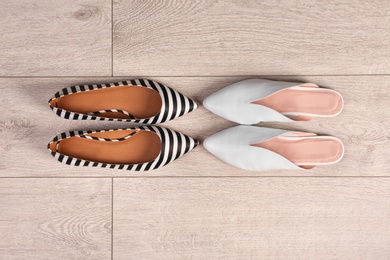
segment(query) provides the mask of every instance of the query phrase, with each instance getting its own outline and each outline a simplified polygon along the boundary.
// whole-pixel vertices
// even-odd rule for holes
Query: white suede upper
[[[288,170],[303,169],[298,166],[279,154],[263,148],[250,145],[263,142],[278,136],[288,131],[284,130],[251,126],[244,126],[242,125],[226,129],[211,136],[206,139],[203,144],[206,149],[220,159],[227,163],[239,168],[250,170],[264,171],[269,170]]]
[[[276,81],[261,79],[248,79],[230,85],[208,96],[203,102],[204,107],[216,114],[228,120],[241,124],[256,124],[263,121],[270,121],[289,122],[294,121],[278,112],[268,107],[257,104],[252,104],[251,102],[257,101],[283,89],[299,85],[303,83],[291,82]]]

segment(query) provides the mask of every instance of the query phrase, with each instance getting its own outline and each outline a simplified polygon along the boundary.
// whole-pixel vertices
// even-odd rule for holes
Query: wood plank
[[[1,235],[0,244],[0,259],[111,259],[111,179],[80,179],[76,178],[68,179],[33,178],[29,179],[2,179],[0,183],[0,231]]]
[[[158,3],[152,0],[134,0],[130,1],[116,0],[114,4],[114,75],[173,76],[181,76],[222,75],[226,76],[241,75],[311,75],[390,74],[390,45],[390,7],[387,0],[376,0],[368,2],[361,0],[355,0],[342,3],[333,0],[319,1],[240,1],[233,0],[221,1],[206,0],[202,1],[162,1]]]
[[[264,123],[259,125],[265,126],[327,134],[341,138],[347,150],[344,159],[336,165],[320,167],[309,171],[298,171],[252,172],[237,169],[220,161],[200,146],[178,160],[163,168],[150,172],[131,172],[97,168],[68,166],[53,159],[46,148],[46,144],[56,135],[64,131],[75,130],[122,128],[133,124],[90,121],[70,121],[58,117],[47,107],[47,101],[60,88],[75,84],[102,83],[128,79],[129,78],[17,78],[0,78],[0,105],[3,112],[0,118],[0,146],[2,150],[0,164],[0,177],[35,176],[196,176],[389,176],[388,165],[390,156],[389,141],[390,121],[386,120],[390,101],[390,76],[301,76],[299,77],[274,77],[274,79],[314,82],[326,87],[330,87],[341,92],[345,100],[345,109],[338,117],[329,119],[318,119],[312,122],[277,124]],[[197,110],[183,117],[164,124],[163,125],[201,140],[234,124],[223,119],[209,112],[200,106]],[[154,79],[162,82],[195,99],[200,103],[205,97],[229,84],[244,79],[239,77],[158,77]]]
[[[114,259],[309,259],[387,259],[390,253],[390,198],[388,193],[390,182],[389,178],[185,178],[121,179],[115,178],[114,183]]]
[[[20,0],[18,1],[3,1],[0,10],[0,25],[1,29],[0,40],[0,76],[80,76],[111,75],[111,0],[71,0],[66,2],[59,0]]]

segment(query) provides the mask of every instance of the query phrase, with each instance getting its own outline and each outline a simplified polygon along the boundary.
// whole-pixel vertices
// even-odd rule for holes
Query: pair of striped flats
[[[138,171],[147,171],[162,167],[177,159],[195,148],[200,143],[193,138],[178,132],[159,126],[153,125],[175,119],[189,113],[197,108],[196,102],[171,88],[156,81],[144,79],[126,81],[108,84],[80,85],[62,89],[49,100],[49,106],[57,115],[66,119],[81,120],[117,121],[146,124],[142,126],[120,129],[88,131],[73,131],[59,134],[48,144],[48,148],[52,155],[59,161],[69,165],[97,167]]]

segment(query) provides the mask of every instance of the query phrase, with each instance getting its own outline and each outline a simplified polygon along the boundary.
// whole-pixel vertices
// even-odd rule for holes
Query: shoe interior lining
[[[152,117],[158,114],[161,110],[162,102],[160,94],[155,90],[143,87],[135,86],[119,86],[117,87],[105,88],[75,93],[57,98],[51,101],[50,104],[53,107],[57,107],[64,110],[83,114],[87,114],[95,111],[104,110],[116,109],[125,111],[139,119],[144,119]],[[130,118],[127,115],[115,112],[110,112],[106,113],[100,114],[97,116],[104,117],[126,119]]]
[[[303,86],[298,89],[285,89],[267,97],[253,102],[255,104],[263,105],[284,114],[285,112],[288,117],[288,113],[305,114],[310,114],[318,116],[330,116],[337,115],[341,111],[343,104],[341,96],[337,92],[326,89],[306,87]],[[311,117],[298,117],[294,118],[292,115],[291,119],[298,121],[307,121],[311,119]]]
[[[116,164],[136,164],[149,162],[157,158],[161,150],[161,141],[158,135],[152,131],[141,130],[127,139],[122,141],[114,142],[95,140],[79,137],[69,137],[56,142],[51,143],[49,149],[52,151],[78,159],[82,159],[94,162]],[[122,138],[134,132],[136,130],[118,130],[114,131],[100,132],[86,135],[97,137],[115,139]]]
[[[270,150],[284,157],[295,164],[304,168],[310,168],[317,165],[337,163],[343,155],[343,147],[341,142],[334,138],[330,137],[291,137],[289,138],[277,137],[264,142],[253,144],[255,146]]]

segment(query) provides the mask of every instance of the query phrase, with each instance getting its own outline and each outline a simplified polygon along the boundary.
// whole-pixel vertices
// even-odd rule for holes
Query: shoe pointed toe
[[[198,106],[197,102],[193,101],[195,100],[189,99],[189,112],[191,112],[197,109],[198,107]]]
[[[185,146],[186,148],[183,155],[189,152],[199,145],[199,141],[191,137],[187,136],[186,135],[185,141],[186,139],[185,144]]]
[[[219,93],[217,92],[210,95],[203,100],[203,103],[202,103],[205,108],[211,112],[220,116],[221,116],[221,114],[224,110],[225,108],[224,103],[220,101]]]
[[[217,133],[213,135],[206,138],[203,142],[203,147],[209,152],[219,158],[223,157],[223,155],[229,152],[229,147],[227,147],[225,140],[225,138],[221,135]]]
[[[172,111],[170,120],[176,118],[183,116],[195,110],[198,106],[196,102],[190,98],[176,91],[171,90],[175,92],[174,99],[168,99],[168,103],[166,103],[166,109],[167,111],[171,110]]]
[[[253,124],[252,120],[248,120],[245,114],[242,109],[247,103],[237,101],[235,98],[236,95],[230,91],[231,87],[229,86],[210,95],[203,100],[203,105],[206,109],[215,114],[230,121],[235,122],[241,124]]]

